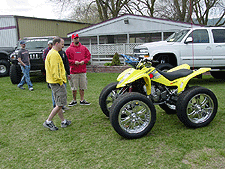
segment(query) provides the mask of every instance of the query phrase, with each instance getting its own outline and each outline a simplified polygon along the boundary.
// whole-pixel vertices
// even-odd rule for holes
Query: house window
[[[108,43],[109,44],[113,44],[114,42],[114,35],[107,35]]]
[[[130,35],[130,43],[145,43],[150,42],[161,41],[161,33],[148,33],[144,34],[136,34]]]

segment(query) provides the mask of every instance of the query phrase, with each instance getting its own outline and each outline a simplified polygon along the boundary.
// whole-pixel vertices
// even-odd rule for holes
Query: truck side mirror
[[[185,41],[184,43],[186,44],[191,43],[193,42],[193,38],[192,37],[188,37]]]

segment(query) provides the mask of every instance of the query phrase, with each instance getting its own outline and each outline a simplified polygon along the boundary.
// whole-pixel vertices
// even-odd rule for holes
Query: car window
[[[214,41],[214,43],[225,43],[225,29],[214,29],[212,30]]]
[[[184,37],[190,30],[191,29],[185,29],[187,30],[182,30],[173,34],[166,39],[167,42],[181,42]]]
[[[198,29],[200,30],[195,30],[191,33],[190,33],[188,37],[192,37],[193,39],[193,43],[209,43],[209,40],[208,31],[204,29]]]

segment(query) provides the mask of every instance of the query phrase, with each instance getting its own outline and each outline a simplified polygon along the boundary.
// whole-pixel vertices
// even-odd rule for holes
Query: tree
[[[165,0],[161,0],[161,4],[158,11],[159,14],[157,15],[161,18],[165,18],[171,20],[185,22],[191,22],[192,11],[193,11],[192,7],[194,2],[189,0],[171,0],[173,1]]]
[[[219,18],[215,26],[222,26],[225,22],[224,20],[222,20],[225,15],[225,5],[224,0],[83,0],[85,1],[77,0],[49,0],[61,5],[61,11],[65,10],[69,5],[67,4],[72,4],[74,11],[71,17],[79,21],[93,23],[95,23],[117,17],[124,14],[136,14],[146,16],[156,17],[161,18],[165,18],[171,20],[192,23],[192,18],[196,18],[197,22],[193,21],[203,25],[207,25],[210,17],[214,10]]]
[[[130,2],[125,5],[125,6],[127,13],[134,14],[139,14],[144,16],[149,15],[147,16],[153,17],[155,13],[155,7],[156,1],[160,1],[158,0],[134,0],[132,1],[128,1]]]
[[[69,15],[69,18],[73,20],[75,20],[81,22],[89,23],[93,24],[101,22],[99,15],[98,10],[96,5],[92,3],[88,4],[87,3],[83,3],[78,6],[79,7],[74,8],[73,12]]]
[[[93,9],[97,9],[98,13],[98,17],[99,17],[101,21],[105,21],[112,18],[115,18],[125,13],[129,13],[127,10],[126,6],[130,6],[128,5],[131,0],[83,0],[85,1],[77,0],[50,0],[50,1],[55,3],[61,7],[61,12],[63,12],[65,10],[65,6],[69,6],[67,5],[69,4],[74,7],[74,14],[84,15],[85,14],[87,17],[87,12],[89,13],[88,15],[91,16]],[[80,11],[82,11],[85,13],[77,13]],[[84,4],[83,5],[82,7],[78,7],[82,5],[80,4]],[[95,8],[94,6],[95,4]]]
[[[95,2],[97,6],[99,14],[100,19],[103,21],[107,20],[111,18],[115,18],[119,16],[121,14],[120,12],[124,10],[125,12],[126,6],[130,6],[128,5],[131,0],[95,0]]]
[[[210,14],[214,9],[217,10],[217,14],[221,15],[219,17],[219,18],[218,22],[214,25],[216,26],[220,26],[224,24],[225,22],[224,20],[222,23],[220,23],[223,18],[225,15],[224,1],[220,0],[200,0],[194,5],[193,6],[194,14],[199,24],[206,25],[207,25],[210,15]]]

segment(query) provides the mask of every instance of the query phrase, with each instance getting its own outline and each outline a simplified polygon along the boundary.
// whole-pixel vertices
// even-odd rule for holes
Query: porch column
[[[163,42],[164,38],[164,32],[161,32],[161,39]]]
[[[98,58],[98,62],[100,62],[100,56],[99,53],[100,53],[99,49],[100,51],[99,46],[99,35],[97,35],[97,43],[98,55],[97,54]]]
[[[127,33],[127,44],[129,44],[130,43],[129,38],[129,36],[130,38],[129,33]]]
[[[99,35],[97,35],[97,43],[99,46]]]
[[[92,43],[91,38],[90,36],[89,39],[89,43],[90,53],[92,53],[92,46],[91,41]],[[91,60],[91,65],[93,63],[92,56],[90,62]]]

